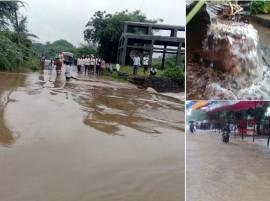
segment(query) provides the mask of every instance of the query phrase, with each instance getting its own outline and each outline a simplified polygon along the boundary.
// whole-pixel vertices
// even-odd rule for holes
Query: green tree
[[[84,31],[84,37],[86,41],[90,44],[97,44],[98,46],[97,53],[103,58],[107,61],[112,62],[116,62],[118,46],[118,43],[121,36],[122,31],[122,27],[121,25],[123,21],[151,22],[156,23],[157,21],[161,21],[161,19],[157,20],[150,20],[143,14],[139,11],[129,12],[126,10],[121,12],[117,12],[114,14],[107,14],[106,11],[97,11],[89,21],[86,25],[86,29]]]
[[[74,53],[75,49],[75,47],[69,42],[63,39],[59,40],[57,40],[52,43],[49,43],[47,42],[43,49],[44,53],[45,51],[45,56],[48,58],[53,59],[57,53],[58,54],[60,52],[70,52]]]
[[[24,7],[24,3],[21,1],[0,1],[0,31],[1,36],[0,45],[0,57],[1,62],[0,67],[1,70],[13,70],[23,66],[28,65],[27,63],[32,60],[34,55],[32,49],[32,38],[37,36],[28,32],[27,27],[27,17],[20,14],[20,8]]]

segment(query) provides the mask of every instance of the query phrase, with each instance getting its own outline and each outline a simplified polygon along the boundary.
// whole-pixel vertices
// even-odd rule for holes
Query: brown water
[[[77,81],[73,80],[69,83],[65,83],[62,77],[56,77],[48,72],[40,75],[36,73],[23,75],[0,73],[0,80],[1,108],[0,116],[0,201],[7,201],[108,201],[159,201],[179,201],[184,200],[184,110],[183,105],[175,99],[137,89],[132,85],[94,79],[87,81]]]
[[[251,24],[246,24],[238,22],[218,22],[212,23],[208,30],[208,38],[204,42],[205,56],[204,54],[205,63],[192,62],[192,53],[188,55],[187,92],[188,99],[219,99],[217,100],[248,99],[256,100],[263,99],[269,99],[270,95],[270,91],[268,88],[270,81],[270,72],[269,68],[270,64],[270,50],[269,45],[270,29],[254,22]],[[206,62],[207,59],[211,61],[210,64]]]
[[[269,169],[270,165],[270,150],[266,145],[266,140],[260,144],[252,143],[252,139],[246,139],[243,141],[238,137],[231,137],[231,142],[228,144],[222,144],[220,136],[209,132],[204,132],[204,134],[197,132],[197,134],[187,134],[187,201],[252,201],[256,200],[265,201],[269,200],[270,178],[270,173]]]

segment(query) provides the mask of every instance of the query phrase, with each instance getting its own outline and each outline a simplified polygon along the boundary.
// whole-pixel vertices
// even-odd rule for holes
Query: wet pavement
[[[43,74],[35,73],[23,74],[0,73],[0,93],[1,97],[0,118],[0,201],[7,201],[120,201],[180,201],[184,200],[184,106],[176,99],[162,95],[147,92],[127,83],[119,83],[92,78],[87,81],[73,80],[66,84],[63,75],[58,77],[52,72],[46,70]]]
[[[240,137],[231,137],[231,141],[228,145],[221,142],[221,136],[213,132],[203,132],[197,131],[196,134],[187,133],[187,201],[241,201],[252,201],[257,200],[264,201],[269,200],[270,178],[270,173],[269,169],[270,165],[270,149],[266,145],[266,140],[255,140],[256,143],[252,143],[252,139],[248,138],[242,141]]]

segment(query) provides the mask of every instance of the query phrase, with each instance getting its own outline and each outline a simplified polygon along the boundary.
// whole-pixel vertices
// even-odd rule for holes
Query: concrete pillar
[[[166,53],[167,45],[164,45],[163,53],[162,60],[161,69],[163,70],[164,69],[165,61]]]
[[[148,29],[148,35],[152,35],[152,26],[149,26]]]
[[[154,40],[152,40],[151,43],[151,45],[149,53],[149,66],[153,65],[152,64],[153,48],[154,48]]]
[[[124,40],[124,44],[122,49],[121,58],[121,63],[119,64],[124,65],[125,65],[126,56],[127,50],[127,46],[128,38],[124,37],[123,40]]]
[[[174,37],[177,37],[177,34],[178,30],[176,29],[174,29]]]
[[[171,29],[171,35],[169,36],[173,37],[177,37],[177,31],[179,31],[175,28],[176,29]]]
[[[180,65],[181,61],[181,50],[182,44],[180,41],[178,47],[177,52],[176,65]]]
[[[129,25],[125,24],[124,25],[123,33],[127,33],[128,26]]]

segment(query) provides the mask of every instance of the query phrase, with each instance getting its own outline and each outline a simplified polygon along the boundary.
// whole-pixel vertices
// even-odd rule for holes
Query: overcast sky
[[[150,19],[155,19],[162,18],[165,24],[180,25],[184,26],[185,22],[185,1],[179,0],[45,0],[24,0],[27,4],[24,12],[25,12],[28,18],[28,27],[29,31],[35,34],[40,38],[39,41],[43,43],[47,41],[52,42],[59,39],[65,39],[71,42],[75,45],[78,45],[83,42],[83,31],[86,24],[95,11],[102,10],[112,13],[128,9],[129,11],[140,10]]]

